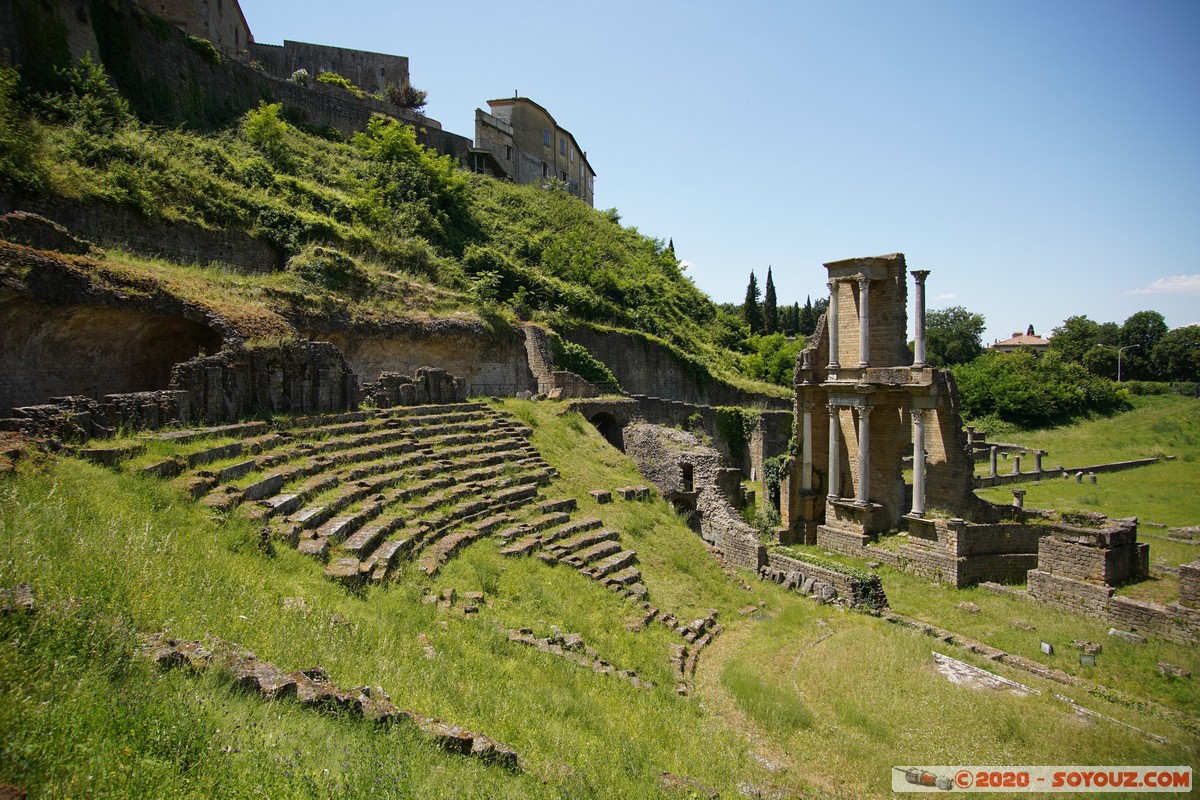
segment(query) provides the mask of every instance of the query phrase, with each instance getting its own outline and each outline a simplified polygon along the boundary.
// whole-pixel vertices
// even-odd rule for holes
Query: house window
[[[568,180],[568,176],[566,172],[564,171],[560,171],[560,176],[562,181],[566,182]]]
[[[575,153],[573,147],[570,151],[570,161],[573,163],[575,160]]]
[[[549,130],[543,129],[543,144],[547,147],[551,146],[551,139]]]
[[[542,177],[547,177],[548,175],[548,166],[544,161],[542,164]]]
[[[512,147],[510,146],[506,146],[506,160],[511,160],[512,152]]]
[[[385,77],[386,75],[386,71],[384,67],[381,67],[379,71],[380,77]]]
[[[559,142],[559,150],[561,155],[566,155],[566,144],[565,139],[560,137]]]

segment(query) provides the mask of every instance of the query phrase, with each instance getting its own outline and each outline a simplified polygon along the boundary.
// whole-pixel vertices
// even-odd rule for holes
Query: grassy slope
[[[0,482],[0,586],[30,579],[37,588],[42,611],[0,618],[0,781],[13,781],[41,795],[180,796],[352,796],[623,797],[655,796],[661,770],[685,775],[731,796],[744,781],[799,796],[886,797],[890,766],[903,763],[1191,763],[1200,740],[1160,721],[1067,689],[1080,703],[1165,735],[1176,743],[1162,748],[1107,722],[1084,723],[1047,696],[1025,698],[953,686],[932,671],[928,651],[942,645],[877,619],[818,606],[766,583],[745,591],[726,578],[699,542],[661,501],[595,506],[587,490],[641,482],[631,462],[612,449],[576,414],[558,418],[556,405],[507,402],[505,406],[534,427],[534,443],[563,474],[551,492],[580,498],[581,514],[598,513],[637,551],[654,603],[686,619],[716,607],[728,629],[702,657],[694,698],[676,698],[667,660],[672,637],[658,625],[636,634],[625,629],[636,608],[568,569],[501,557],[486,539],[462,552],[432,583],[414,576],[358,597],[325,580],[316,564],[286,548],[267,557],[254,546],[255,531],[233,522],[219,527],[161,483],[62,458]],[[221,635],[288,669],[320,664],[342,685],[380,684],[402,705],[488,734],[518,748],[527,770],[518,776],[440,753],[403,728],[379,733],[355,721],[315,716],[287,702],[267,703],[234,693],[216,677],[158,676],[131,654],[133,631],[165,629],[182,638]],[[506,641],[505,629],[525,625],[546,636],[551,625],[579,633],[607,659],[658,684],[648,692]],[[971,595],[987,612],[963,621],[969,634],[1018,614],[1039,623],[1039,634],[1064,638],[1096,636],[1089,621],[1027,609],[992,612],[990,598]],[[1154,682],[1155,658],[1200,668],[1194,656],[1155,645],[1121,655],[1128,691]],[[474,618],[420,603],[424,588],[487,591],[492,603]],[[1150,686],[1142,693],[1193,711],[1197,704],[1189,682],[1178,681],[1180,696]],[[283,610],[286,597],[304,597],[308,613]],[[943,589],[931,603],[952,603],[962,596]],[[736,609],[762,601],[762,611],[743,618]],[[1101,663],[1118,660],[1119,646],[1107,644]]]

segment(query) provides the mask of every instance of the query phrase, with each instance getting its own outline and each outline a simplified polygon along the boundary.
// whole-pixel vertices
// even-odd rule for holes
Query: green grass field
[[[1057,645],[1047,663],[1117,691],[1113,696],[1050,683],[875,617],[819,605],[744,573],[750,592],[728,578],[699,541],[661,499],[596,506],[587,491],[643,482],[630,460],[609,446],[584,420],[555,404],[505,401],[501,406],[532,427],[535,447],[562,473],[548,493],[579,498],[581,514],[597,514],[636,551],[653,604],[686,620],[717,610],[725,630],[702,655],[691,696],[677,697],[668,658],[677,638],[659,624],[633,633],[638,607],[561,565],[502,557],[488,538],[466,548],[432,580],[411,571],[394,583],[355,594],[326,579],[319,564],[281,545],[270,554],[257,547],[257,531],[237,516],[220,525],[165,483],[63,457],[24,463],[17,474],[0,480],[0,587],[30,580],[39,601],[35,614],[0,614],[0,779],[43,797],[565,797],[625,798],[702,796],[705,786],[729,798],[755,789],[767,797],[890,798],[891,767],[927,764],[1192,764],[1200,747],[1199,700],[1192,681],[1158,676],[1158,660],[1200,671],[1200,656],[1185,648],[1154,641],[1141,647],[1108,641],[1100,623],[975,590],[960,592],[887,571],[881,573],[895,609],[1035,659],[1042,638]],[[523,770],[513,773],[441,752],[404,725],[380,731],[359,720],[314,714],[289,701],[268,702],[238,692],[216,674],[157,673],[135,653],[135,634],[159,629],[184,639],[214,635],[240,644],[288,670],[321,664],[341,686],[379,685],[400,705],[489,735],[518,749]],[[554,627],[578,633],[608,661],[655,683],[647,690],[507,641],[507,629],[527,626],[543,637]],[[933,668],[934,650],[997,672],[1040,691],[1027,697],[951,684]],[[487,593],[489,603],[475,616],[424,604],[423,593],[448,587]],[[1096,667],[1080,668],[1068,643],[1078,637],[1105,643]],[[1123,723],[1081,716],[1051,691]],[[976,616],[956,608],[965,599],[982,607]],[[1126,725],[1167,738],[1162,745]]]

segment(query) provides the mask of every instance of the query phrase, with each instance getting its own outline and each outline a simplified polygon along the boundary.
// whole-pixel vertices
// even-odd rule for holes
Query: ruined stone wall
[[[976,519],[984,513],[983,504],[974,494],[974,464],[962,423],[956,387],[952,373],[947,371],[932,370],[934,406],[927,415],[925,444],[926,454],[926,500],[928,508],[949,510],[968,519]]]
[[[625,452],[666,499],[678,509],[694,510],[699,519],[698,527],[695,519],[690,521],[704,539],[723,551],[727,560],[734,565],[756,570],[765,562],[765,549],[758,540],[756,531],[743,521],[740,514],[730,502],[730,471],[722,465],[719,452],[704,445],[693,434],[648,423],[635,423],[626,427],[624,433]],[[691,474],[690,486],[686,478],[684,465],[689,465]]]
[[[149,219],[134,210],[94,199],[83,205],[63,198],[26,196],[16,197],[0,194],[0,214],[18,210],[39,214],[65,227],[74,235],[105,247],[121,247],[138,254],[152,258],[159,257],[179,263],[204,265],[220,263],[248,272],[268,272],[283,268],[284,258],[282,252],[269,242],[254,238],[241,231],[208,229],[186,222]]]
[[[1200,558],[1188,564],[1181,565],[1179,569],[1180,593],[1179,603],[1183,606],[1194,609],[1200,609]]]
[[[306,334],[310,338],[332,342],[345,356],[354,372],[368,381],[383,373],[413,374],[419,367],[432,366],[446,370],[461,378],[468,395],[492,395],[513,396],[522,391],[538,392],[539,386],[529,368],[524,338],[518,331],[497,332],[488,330],[479,322],[467,320],[440,320],[426,325],[416,324],[397,325],[367,331],[311,331]]]
[[[873,581],[867,581],[799,559],[788,556],[780,552],[772,551],[767,554],[767,565],[775,570],[800,576],[801,581],[807,582],[810,577],[814,584],[826,583],[832,586],[838,595],[856,604],[860,603],[876,607],[886,606],[886,600],[880,579],[875,575]]]
[[[56,396],[83,395],[98,400],[106,395],[168,388],[173,366],[204,352],[216,352],[221,346],[221,336],[211,328],[186,318],[96,305],[51,306],[21,295],[0,293],[0,416],[6,415],[11,407],[41,404]]]
[[[635,394],[633,398],[637,401],[639,414],[644,420],[655,424],[686,429],[706,435],[724,458],[748,475],[754,470],[755,476],[761,476],[764,460],[783,453],[791,436],[791,413],[787,411],[767,410],[759,412],[759,422],[755,433],[748,441],[739,443],[736,453],[718,423],[716,409],[709,406]]]
[[[172,372],[171,389],[187,391],[187,415],[190,419],[207,423],[230,422],[251,414],[284,414],[349,410],[358,406],[358,379],[338,349],[329,343],[297,340],[274,346],[250,349],[240,347],[228,349],[216,355],[196,358],[176,366]]]
[[[785,410],[791,406],[788,400],[749,393],[714,379],[700,377],[698,372],[677,360],[667,349],[645,337],[629,331],[596,331],[586,326],[560,331],[564,338],[584,347],[612,370],[624,390],[629,394],[663,398],[702,405],[718,406],[722,405],[755,406]]]

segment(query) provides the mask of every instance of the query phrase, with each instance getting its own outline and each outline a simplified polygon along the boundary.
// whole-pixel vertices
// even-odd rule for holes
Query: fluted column
[[[859,505],[867,505],[869,501],[869,471],[870,467],[869,446],[869,422],[871,407],[865,406],[858,409],[859,414],[858,425],[858,483],[855,503]]]
[[[869,366],[869,294],[870,278],[860,275],[857,279],[859,287],[859,345],[860,355],[859,368],[865,368]]]
[[[801,433],[802,439],[801,448],[802,452],[801,461],[801,490],[805,492],[812,491],[812,473],[813,459],[811,437],[812,439],[812,412],[814,407],[813,403],[806,402],[801,404],[802,412],[802,426]]]
[[[839,416],[839,408],[831,403],[828,407],[829,421],[829,453],[828,476],[828,498],[833,499],[838,499],[840,495],[840,442],[841,434]]]
[[[912,515],[920,517],[925,513],[925,421],[926,411],[922,409],[914,409],[912,413],[913,427],[913,482]]]
[[[840,367],[839,358],[838,288],[838,281],[830,279],[827,283],[830,290],[830,298],[827,317],[829,338],[829,359],[828,368],[832,371]]]
[[[925,280],[929,273],[929,270],[915,270],[910,273],[915,278],[915,327],[914,358],[913,367],[922,368],[926,366],[925,319]]]

